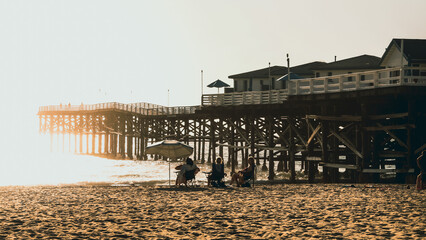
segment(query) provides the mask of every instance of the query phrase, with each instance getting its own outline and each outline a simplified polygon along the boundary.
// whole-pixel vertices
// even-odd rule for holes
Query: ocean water
[[[127,183],[137,183],[168,184],[169,174],[169,164],[163,160],[152,161],[119,160],[115,160],[87,155],[82,155],[71,153],[67,151],[63,152],[60,147],[53,147],[53,151],[51,151],[50,140],[50,135],[34,134],[35,135],[26,135],[25,138],[9,138],[7,142],[5,140],[0,148],[2,154],[0,157],[0,186],[33,185],[50,185],[71,184],[94,183],[122,184]],[[172,180],[175,178],[174,167],[180,164],[178,161],[171,163],[171,176]]]
[[[168,184],[169,180],[169,163],[163,160],[149,160],[145,161],[131,160],[118,160],[110,159],[88,155],[74,154],[73,140],[62,144],[61,140],[67,141],[68,136],[64,137],[56,135],[52,137],[48,134],[42,134],[36,133],[23,136],[11,134],[6,138],[3,137],[0,146],[0,186],[56,185],[69,184],[152,184],[160,185]],[[202,184],[207,181],[206,177],[202,172],[210,171],[210,164],[203,164],[197,163],[201,170],[201,173],[197,175],[197,181]],[[171,182],[173,185],[176,174],[174,168],[183,162],[172,162],[170,173]],[[267,179],[267,172],[258,171],[257,179]],[[225,171],[228,175],[227,180],[230,179],[230,169],[226,167]]]

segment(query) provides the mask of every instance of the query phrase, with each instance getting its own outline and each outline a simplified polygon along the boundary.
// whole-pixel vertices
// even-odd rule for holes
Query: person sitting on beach
[[[210,185],[214,186],[219,187],[219,186],[224,187],[225,185],[223,181],[223,179],[226,175],[226,173],[224,171],[224,165],[223,161],[221,157],[219,157],[216,159],[216,163],[213,163],[212,166],[212,170],[211,174],[207,177],[208,181],[208,185],[210,186]]]
[[[232,186],[233,183],[236,182],[238,187],[244,185],[247,180],[252,179],[254,178],[255,164],[254,159],[251,155],[248,159],[249,166],[238,172],[233,174],[232,177],[230,185]]]
[[[178,186],[183,183],[186,187],[189,180],[195,179],[195,176],[200,170],[196,165],[191,158],[188,157],[185,164],[177,166],[175,169],[181,171],[179,171],[177,176],[175,185]]]
[[[416,189],[419,190],[426,189],[426,159],[425,152],[426,150],[423,150],[421,154],[417,159],[417,164],[420,170],[420,174],[417,176],[416,185]]]

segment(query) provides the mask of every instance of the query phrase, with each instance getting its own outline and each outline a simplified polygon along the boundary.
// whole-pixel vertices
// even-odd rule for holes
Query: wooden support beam
[[[405,113],[396,113],[380,115],[372,115],[368,116],[368,119],[370,120],[374,120],[389,119],[400,118],[407,117],[408,116],[408,112],[403,112]]]
[[[328,163],[320,162],[319,164],[326,167],[331,168],[342,168],[354,170],[358,170],[358,166],[351,164],[334,163]]]
[[[415,125],[413,124],[403,124],[401,125],[383,126],[373,126],[365,127],[363,128],[367,131],[380,131],[397,130],[404,130],[410,128],[415,128]]]
[[[308,140],[306,144],[309,145],[315,136],[321,128],[321,127],[319,124],[312,133]]]
[[[229,119],[227,120],[228,124],[229,124],[233,127],[242,139],[247,143],[249,143],[249,141],[246,137],[245,135],[239,127],[235,125],[236,124],[232,121],[229,121]]]
[[[347,121],[352,122],[356,121],[358,122],[362,120],[361,117],[362,116],[351,116],[347,115],[339,116],[334,116],[316,115],[306,115],[306,118],[310,119],[314,119],[326,121],[339,121],[343,122]]]
[[[358,157],[363,158],[363,156],[356,148],[346,137],[342,135],[342,136],[340,135],[336,132],[332,130],[329,131],[346,146],[354,153],[358,156]]]

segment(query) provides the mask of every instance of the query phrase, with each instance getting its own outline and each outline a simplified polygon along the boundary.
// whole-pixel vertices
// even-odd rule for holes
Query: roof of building
[[[377,69],[381,68],[379,64],[381,59],[381,58],[375,56],[369,55],[364,54],[359,56],[341,60],[329,63],[325,65],[316,68],[313,70],[325,70],[356,69]]]
[[[426,39],[392,39],[392,40],[386,50],[381,59],[380,64],[383,62],[386,56],[389,52],[390,51],[393,44],[400,50],[401,48],[401,40],[404,40],[404,55],[406,59],[407,59],[409,63],[417,63],[426,62]]]
[[[288,73],[287,67],[281,66],[271,66],[269,69],[269,67],[252,71],[237,74],[229,76],[228,78],[234,79],[239,78],[267,78],[269,75],[269,70],[271,76],[283,76]],[[326,64],[327,63],[323,62],[315,61],[317,62],[313,62],[296,66],[292,67],[290,67],[292,73],[293,73],[297,74],[301,76],[310,76],[314,74],[313,69]]]

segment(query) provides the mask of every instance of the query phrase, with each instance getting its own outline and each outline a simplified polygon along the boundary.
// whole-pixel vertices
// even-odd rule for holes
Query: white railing
[[[39,107],[39,113],[46,112],[65,112],[72,111],[70,112],[85,111],[113,110],[119,110],[144,115],[168,115],[189,114],[193,114],[198,109],[200,109],[200,106],[193,106],[171,107],[167,107],[159,105],[147,103],[139,103],[125,104],[114,102],[110,102],[108,103],[91,104],[71,105],[57,105],[43,106]]]
[[[235,105],[258,104],[268,104],[281,103],[286,100],[287,100],[288,92],[285,88],[280,90],[262,91],[238,92],[222,94],[206,94],[202,96],[202,106],[217,105]]]
[[[289,81],[289,95],[300,95],[311,94],[326,93],[350,91],[388,87],[402,85],[411,85],[426,86],[426,68],[410,67],[403,68],[391,68],[379,70],[346,74],[315,78],[293,80]]]
[[[405,67],[403,68],[390,68],[378,70],[331,76],[305,79],[290,80],[288,84],[288,89],[275,90],[269,91],[243,92],[238,92],[222,94],[207,94],[202,96],[202,106],[230,105],[257,104],[266,104],[281,103],[287,99],[288,95],[301,95],[339,92],[388,87],[401,85],[426,86],[426,68],[412,67]]]

